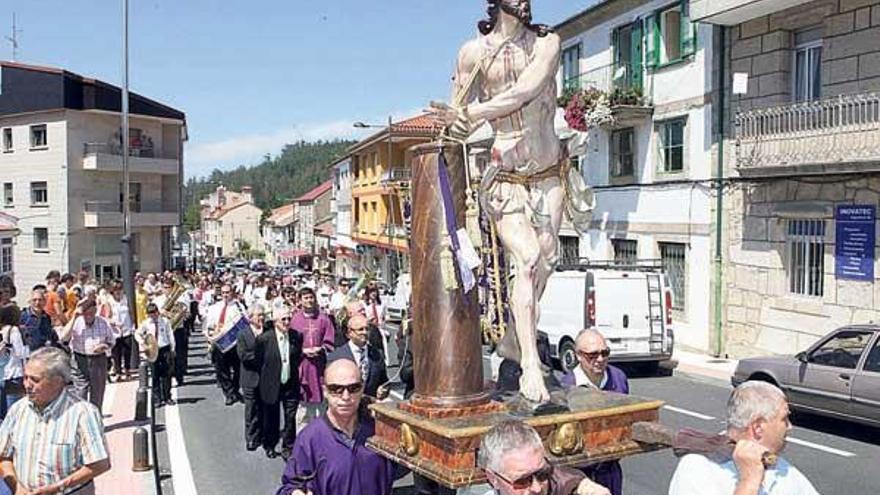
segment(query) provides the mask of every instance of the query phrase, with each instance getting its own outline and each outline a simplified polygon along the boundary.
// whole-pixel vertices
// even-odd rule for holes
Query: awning
[[[294,258],[298,257],[309,256],[310,254],[309,252],[303,249],[289,249],[285,250],[279,251],[278,256],[282,258]]]

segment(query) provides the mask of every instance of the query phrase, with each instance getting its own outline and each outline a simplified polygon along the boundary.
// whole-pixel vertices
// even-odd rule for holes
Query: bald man
[[[360,407],[364,387],[360,370],[353,360],[339,359],[328,364],[324,373],[323,388],[327,403],[327,410],[324,416],[309,423],[297,437],[282,477],[282,485],[275,495],[302,495],[309,493],[316,495],[382,495],[391,493],[393,482],[404,473],[392,462],[370,450],[365,446],[366,440],[375,433],[375,423],[366,410]]]
[[[604,337],[597,330],[587,329],[581,331],[577,336],[575,342],[576,353],[579,364],[568,374],[562,377],[561,382],[565,388],[584,387],[596,390],[625,394],[629,394],[629,387],[627,378],[624,372],[618,368],[609,364],[610,350]],[[612,495],[622,495],[622,470],[618,461],[609,461],[590,466],[584,470],[585,474],[594,481],[608,488]]]

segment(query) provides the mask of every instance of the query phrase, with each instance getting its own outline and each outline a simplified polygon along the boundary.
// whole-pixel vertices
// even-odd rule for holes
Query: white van
[[[672,317],[672,292],[660,262],[652,259],[623,264],[616,262],[587,262],[559,266],[549,279],[540,304],[539,331],[547,336],[551,355],[566,372],[578,364],[573,341],[577,334],[583,328],[595,328],[604,335],[611,349],[611,362],[630,362],[639,361],[657,364],[672,357],[674,339]]]
[[[409,306],[412,291],[410,274],[405,272],[399,274],[392,294],[385,301],[385,309],[386,321],[398,324],[406,317]]]

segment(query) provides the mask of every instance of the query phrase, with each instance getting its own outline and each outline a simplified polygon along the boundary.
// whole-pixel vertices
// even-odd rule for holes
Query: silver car
[[[739,363],[731,380],[734,386],[748,380],[761,380],[773,383],[781,388],[787,394],[791,406],[796,410],[844,419],[880,428],[880,325],[850,325],[833,331],[806,350],[793,356],[763,357],[743,359]]]

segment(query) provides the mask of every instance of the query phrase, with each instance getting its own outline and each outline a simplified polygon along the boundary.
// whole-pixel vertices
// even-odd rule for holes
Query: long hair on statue
[[[518,3],[516,6],[510,4],[509,0],[488,0],[487,12],[488,18],[478,22],[478,29],[481,34],[487,35],[493,31],[497,23],[499,14],[501,10],[517,18],[530,30],[534,32],[540,37],[544,37],[549,33],[553,32],[552,27],[542,24],[533,24],[530,4],[526,3],[524,7]]]

